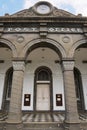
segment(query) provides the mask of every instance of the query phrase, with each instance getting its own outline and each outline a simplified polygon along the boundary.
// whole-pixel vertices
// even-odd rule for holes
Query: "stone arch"
[[[22,57],[27,57],[27,53],[31,51],[32,50],[31,47],[35,45],[37,46],[37,43],[39,47],[44,46],[46,47],[49,43],[49,45],[54,47],[56,52],[58,51],[60,54],[62,58],[66,58],[66,52],[63,46],[58,42],[52,39],[46,38],[47,39],[42,39],[38,38],[40,39],[35,39],[27,43],[24,48],[21,54]]]
[[[0,38],[0,42],[7,45],[12,51],[13,57],[17,57],[17,52],[16,48],[11,41],[8,40],[3,38]]]
[[[73,44],[73,45],[69,51],[69,55],[67,56],[72,57],[73,57],[75,52],[76,48],[78,48],[80,45],[85,44],[87,43],[87,39],[82,39],[77,41]]]

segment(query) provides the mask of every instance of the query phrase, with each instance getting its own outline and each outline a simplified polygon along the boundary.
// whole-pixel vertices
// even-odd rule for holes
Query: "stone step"
[[[58,124],[60,123],[56,123],[52,122],[54,123],[50,122],[51,123],[46,122],[42,123],[40,122],[36,122],[34,123],[24,123],[24,129],[22,130],[63,130],[63,124],[62,123]]]
[[[2,113],[4,112],[0,113],[0,121],[3,121],[7,119],[8,115],[6,112]]]

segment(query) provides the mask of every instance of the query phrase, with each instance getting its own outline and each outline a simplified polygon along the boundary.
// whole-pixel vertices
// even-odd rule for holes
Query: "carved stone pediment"
[[[66,17],[75,17],[75,15],[61,9],[54,8],[53,12],[53,16]]]
[[[30,9],[26,9],[16,13],[10,16],[15,17],[30,17],[35,14],[34,13],[31,7]]]
[[[23,10],[12,15],[10,16],[15,17],[35,17],[33,16],[38,17],[39,16],[40,17],[44,17],[44,16],[48,17],[46,16],[59,17],[76,17],[76,16],[68,12],[57,8],[51,5],[50,3],[43,1],[44,2],[39,2],[37,3],[32,7],[28,9]],[[41,10],[41,14],[40,12]],[[46,12],[47,10],[47,14]]]

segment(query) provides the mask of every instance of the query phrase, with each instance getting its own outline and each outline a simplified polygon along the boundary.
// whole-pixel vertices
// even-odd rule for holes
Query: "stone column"
[[[24,75],[25,65],[24,61],[13,61],[13,71],[14,69],[13,74],[12,87],[11,94],[10,107],[8,115],[7,126],[7,130],[22,130],[23,125],[22,124],[22,114],[21,109],[22,97],[22,93],[23,83]]]
[[[64,120],[65,124],[65,129],[72,130],[80,130],[79,123],[79,118],[77,108],[76,94],[75,89],[74,75],[73,71],[74,67],[74,61],[70,61],[66,60],[64,61],[62,61],[63,73],[64,81],[64,85],[65,89],[64,87],[65,93],[65,109],[66,107],[65,114],[65,122]]]

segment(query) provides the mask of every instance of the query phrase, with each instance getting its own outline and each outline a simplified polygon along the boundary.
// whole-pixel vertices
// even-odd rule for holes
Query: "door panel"
[[[36,104],[36,110],[50,110],[50,97],[49,84],[38,84],[37,87],[37,91]]]

